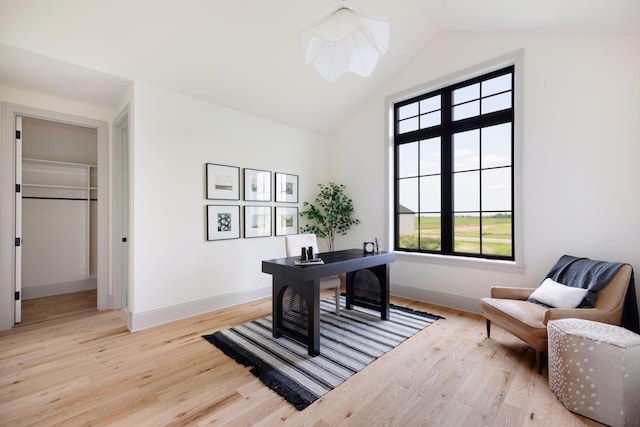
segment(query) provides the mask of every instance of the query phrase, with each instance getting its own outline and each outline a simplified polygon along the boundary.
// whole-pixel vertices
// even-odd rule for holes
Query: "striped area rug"
[[[272,320],[270,316],[202,337],[239,363],[251,367],[251,372],[265,384],[282,396],[300,411],[365,367],[377,358],[442,317],[413,310],[391,304],[389,320],[381,320],[379,312],[355,306],[353,310],[341,310],[339,317],[335,313],[335,297],[321,300],[320,345],[320,356],[308,356],[306,346],[286,337],[272,338]],[[341,297],[343,308],[345,297]]]

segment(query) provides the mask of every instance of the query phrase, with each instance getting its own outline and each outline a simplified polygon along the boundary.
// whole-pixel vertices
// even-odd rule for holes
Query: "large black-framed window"
[[[408,99],[394,104],[394,178],[395,190],[394,213],[394,247],[396,251],[417,252],[508,260],[515,260],[514,224],[514,66],[510,66]]]

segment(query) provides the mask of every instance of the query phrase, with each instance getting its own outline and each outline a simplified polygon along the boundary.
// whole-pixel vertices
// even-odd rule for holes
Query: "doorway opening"
[[[21,285],[21,300],[25,301],[39,298],[97,289],[97,214],[98,188],[97,129],[31,117],[21,117],[21,150],[16,150],[16,173],[22,172],[15,180],[21,183],[21,191],[17,192],[16,205],[16,223],[21,222],[21,226],[15,229],[21,240],[21,256],[17,258],[16,269],[20,268]],[[94,305],[97,309],[97,296],[93,291],[95,301]],[[16,322],[22,321],[16,315]],[[31,305],[23,304],[25,309]]]
[[[7,103],[2,103],[1,165],[2,177],[0,188],[0,230],[3,235],[13,235],[15,239],[3,239],[0,245],[0,329],[9,329],[20,320],[20,304],[24,295],[22,290],[23,270],[17,266],[23,248],[39,238],[54,238],[82,240],[82,251],[75,247],[74,273],[81,271],[84,275],[81,281],[72,275],[65,281],[56,280],[57,290],[33,287],[26,293],[73,291],[80,281],[96,289],[96,308],[100,310],[111,308],[107,278],[108,272],[108,153],[107,122]],[[23,218],[19,204],[22,194],[22,178],[23,156],[16,144],[22,135],[17,134],[18,121],[40,121],[54,127],[74,126],[94,134],[96,161],[79,161],[74,157],[64,160],[57,158],[28,158],[28,169],[30,184],[27,202],[32,204],[51,203],[47,208],[35,209],[32,213],[36,220],[58,216],[69,222],[77,221],[83,225],[83,231],[72,236],[56,234],[58,226],[46,228],[23,240],[22,230],[18,226]],[[70,208],[79,196],[79,191],[84,191],[84,210],[76,209],[73,213],[58,215],[58,211]],[[34,176],[47,176],[49,183],[36,180]],[[29,270],[29,274],[39,274],[41,265],[37,269]],[[54,156],[60,154],[57,148],[47,154]],[[92,215],[95,225],[92,238],[91,223]],[[52,284],[34,282],[37,287]],[[90,253],[93,245],[95,254]],[[62,193],[51,194],[54,190]],[[81,179],[85,184],[78,184]],[[93,279],[95,285],[90,284]]]

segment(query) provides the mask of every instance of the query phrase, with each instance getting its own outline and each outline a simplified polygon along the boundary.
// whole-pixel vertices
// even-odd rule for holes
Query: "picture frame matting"
[[[207,241],[238,239],[240,238],[240,205],[206,205]]]
[[[240,167],[206,163],[206,198],[210,200],[240,200]]]
[[[266,202],[271,201],[271,171],[246,168],[244,168],[244,201],[262,201]]]
[[[298,175],[275,172],[275,202],[294,203],[298,203]]]
[[[250,206],[244,205],[244,238],[266,237],[270,237],[272,234],[271,206]]]
[[[274,208],[275,212],[274,216],[275,234],[277,236],[298,234],[298,207],[287,207],[277,206]]]

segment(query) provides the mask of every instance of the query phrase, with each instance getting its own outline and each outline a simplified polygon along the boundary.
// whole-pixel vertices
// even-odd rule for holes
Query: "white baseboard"
[[[140,313],[127,312],[128,318],[128,327],[130,331],[134,332],[201,314],[269,297],[273,294],[271,285],[246,291],[227,294]],[[392,295],[477,314],[481,313],[479,299],[471,298],[401,285],[391,284]]]
[[[25,300],[56,295],[88,290],[97,289],[97,282],[96,278],[92,278],[76,281],[49,284],[23,287],[21,293],[21,299]]]
[[[160,309],[139,313],[128,312],[128,329],[133,332],[145,329],[201,314],[249,302],[272,296],[272,286],[268,286],[241,292],[237,292],[171,306]]]
[[[445,293],[396,284],[392,284],[390,288],[392,295],[417,301],[424,302],[440,306],[477,314],[481,314],[480,300],[478,299]]]

